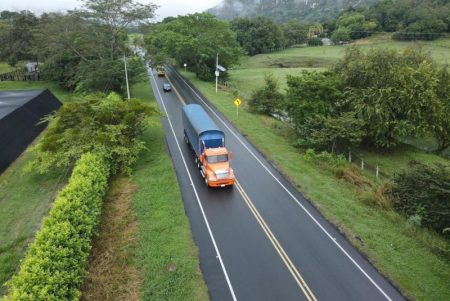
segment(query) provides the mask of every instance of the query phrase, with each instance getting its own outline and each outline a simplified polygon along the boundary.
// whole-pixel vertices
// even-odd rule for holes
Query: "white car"
[[[163,91],[166,92],[170,92],[172,89],[170,84],[168,83],[164,83],[163,86]]]

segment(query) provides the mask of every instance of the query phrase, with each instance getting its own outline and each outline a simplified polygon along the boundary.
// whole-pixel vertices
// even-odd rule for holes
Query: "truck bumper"
[[[208,184],[208,186],[213,187],[222,187],[234,185],[235,181],[234,179],[222,179],[224,180],[210,181]]]

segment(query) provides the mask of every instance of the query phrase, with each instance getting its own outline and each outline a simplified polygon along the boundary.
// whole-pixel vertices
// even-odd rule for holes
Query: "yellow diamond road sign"
[[[238,98],[234,100],[234,103],[237,107],[240,106],[242,101]]]

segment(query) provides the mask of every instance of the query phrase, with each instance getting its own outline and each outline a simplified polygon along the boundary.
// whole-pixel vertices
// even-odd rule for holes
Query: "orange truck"
[[[230,161],[234,154],[225,147],[225,135],[217,126],[207,114],[200,105],[194,104],[188,104],[183,107],[182,114],[182,119],[184,130],[184,141],[191,147],[195,154],[195,161],[199,170],[205,181],[205,184],[210,187],[223,187],[233,185],[235,181],[234,173],[231,167]]]

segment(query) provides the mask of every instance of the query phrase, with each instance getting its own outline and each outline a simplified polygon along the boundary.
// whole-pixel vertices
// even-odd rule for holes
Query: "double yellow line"
[[[289,257],[284,250],[258,211],[251,200],[248,196],[245,191],[236,179],[235,185],[258,222],[266,235],[269,239],[272,244],[297,283],[306,297],[310,301],[318,301],[308,286],[298,270],[292,262]]]
[[[245,202],[265,233],[291,274],[298,285],[306,297],[308,301],[318,301],[314,295],[299,272],[274,235],[267,224],[262,217],[245,191],[240,184],[236,178],[235,186],[243,198]],[[182,97],[173,84],[166,73],[166,77],[182,104],[184,105],[186,104]]]

